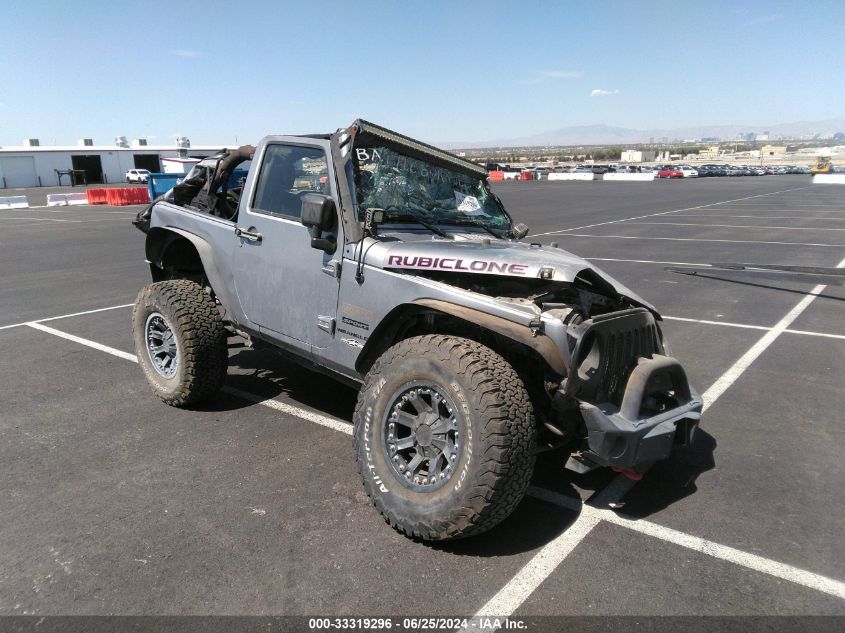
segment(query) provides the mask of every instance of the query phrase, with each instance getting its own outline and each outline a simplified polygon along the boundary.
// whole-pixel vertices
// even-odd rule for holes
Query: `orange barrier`
[[[488,172],[488,181],[504,181],[504,171],[498,171],[494,170]]]
[[[107,190],[102,188],[88,188],[86,192],[88,203],[90,205],[103,205],[107,204]]]
[[[522,181],[526,181],[533,180],[534,176],[532,172],[530,171],[524,171],[522,172],[521,173],[521,179]]]
[[[86,190],[88,204],[95,205],[123,206],[127,205],[146,204],[150,202],[149,191],[146,187],[122,187],[120,188],[91,188]]]
[[[149,203],[149,193],[147,188],[136,187],[127,187],[123,188],[111,188],[107,189],[107,203],[111,206],[119,206]]]

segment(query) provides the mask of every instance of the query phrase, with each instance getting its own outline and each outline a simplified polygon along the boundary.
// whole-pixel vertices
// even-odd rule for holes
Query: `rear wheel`
[[[183,406],[205,400],[219,390],[225,378],[228,361],[225,330],[215,302],[199,284],[188,280],[179,279],[155,283],[147,286],[138,294],[133,312],[133,334],[138,361],[149,384],[156,396],[171,406]]]
[[[530,399],[520,378],[506,360],[492,350],[472,340],[452,336],[428,335],[399,342],[378,359],[364,380],[355,414],[354,443],[358,468],[368,495],[389,524],[404,534],[425,540],[446,540],[470,536],[489,530],[509,515],[523,497],[533,472],[535,425]]]

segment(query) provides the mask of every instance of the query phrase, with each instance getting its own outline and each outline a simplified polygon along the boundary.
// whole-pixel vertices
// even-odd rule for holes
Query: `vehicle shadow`
[[[692,446],[676,450],[668,459],[656,463],[644,477],[642,481],[630,491],[618,508],[620,512],[630,518],[639,519],[648,517],[697,492],[697,479],[703,473],[715,468],[715,454],[717,443],[713,436],[699,428],[696,433]]]
[[[712,272],[702,271],[690,276],[696,277],[738,285],[750,287],[767,289],[782,292],[800,295],[809,295],[812,288],[815,284],[811,284],[807,283],[806,289],[794,288],[790,288],[774,284],[748,281],[728,278],[719,276],[717,271]],[[836,301],[845,301],[845,297],[831,295],[823,293],[816,295],[819,299],[828,299]]]
[[[503,556],[528,551],[546,545],[565,532],[579,516],[578,511],[540,500],[529,494],[509,518],[489,532],[471,539],[432,545],[437,548],[454,554],[485,557]],[[712,436],[699,429],[692,447],[677,449],[669,459],[657,463],[630,492],[615,505],[614,509],[628,518],[643,519],[697,492],[696,481],[699,475],[715,467],[714,453],[717,443]],[[539,455],[532,482],[533,487],[545,489],[570,498],[576,506],[608,486],[618,475],[610,469],[601,467],[581,476],[563,468],[569,453],[563,451],[550,451]]]
[[[470,538],[440,543],[425,543],[431,548],[456,555],[478,557],[496,557],[513,555],[531,551],[546,545],[565,532],[577,519],[580,513],[552,505],[527,495],[510,516],[490,531]]]
[[[356,390],[326,375],[307,369],[288,360],[271,349],[249,349],[238,339],[232,338],[229,343],[229,368],[225,386],[268,399],[283,396],[282,401],[295,406],[302,406],[313,409],[320,413],[351,423],[357,396]],[[195,410],[229,411],[254,406],[253,402],[224,393],[204,403],[196,406]]]
[[[562,534],[577,520],[579,503],[602,490],[616,478],[618,474],[607,468],[599,468],[585,474],[577,474],[564,468],[569,452],[559,449],[538,453],[531,485],[572,499],[573,508],[567,508],[527,495],[511,515],[490,531],[472,538],[442,543],[427,543],[430,547],[457,555],[484,557],[508,556],[534,550],[549,543]],[[275,398],[295,406],[302,406],[351,423],[357,396],[356,390],[322,374],[305,369],[270,350],[246,348],[240,340],[234,338],[230,340],[230,365],[226,385],[262,398]],[[715,438],[699,428],[693,447],[679,449],[667,460],[657,463],[620,503],[618,509],[628,517],[645,518],[696,492],[696,480],[700,474],[714,468]],[[253,402],[224,393],[198,406],[195,410],[230,411],[254,406]]]

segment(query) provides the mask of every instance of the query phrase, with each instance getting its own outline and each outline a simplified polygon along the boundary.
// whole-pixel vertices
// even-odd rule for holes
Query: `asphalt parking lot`
[[[0,553],[0,614],[464,616],[479,614],[533,618],[557,615],[679,616],[845,615],[844,470],[845,302],[844,288],[683,276],[664,271],[666,265],[734,262],[845,266],[845,187],[813,185],[807,176],[638,182],[504,182],[496,189],[515,218],[531,226],[531,235],[586,257],[657,306],[671,347],[706,400],[706,412],[695,447],[655,466],[638,484],[604,471],[578,476],[563,469],[564,455],[546,452],[540,459],[531,494],[506,522],[482,537],[441,546],[420,545],[395,533],[369,504],[355,470],[349,430],[355,391],[230,340],[228,391],[194,411],[170,409],[151,395],[133,357],[129,305],[148,278],[141,234],[128,223],[136,208],[64,207],[0,210],[0,482]]]

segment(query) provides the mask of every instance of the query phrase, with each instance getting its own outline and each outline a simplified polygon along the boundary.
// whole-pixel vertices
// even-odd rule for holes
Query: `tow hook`
[[[643,475],[629,468],[612,467],[612,470],[625,476],[634,481],[638,481],[642,479]]]

